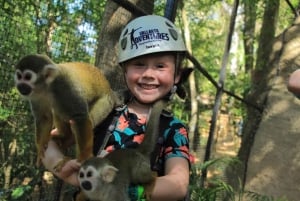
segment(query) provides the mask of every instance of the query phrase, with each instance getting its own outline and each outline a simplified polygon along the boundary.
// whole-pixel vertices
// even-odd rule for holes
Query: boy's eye
[[[157,64],[156,67],[159,68],[163,68],[165,66],[162,64]]]

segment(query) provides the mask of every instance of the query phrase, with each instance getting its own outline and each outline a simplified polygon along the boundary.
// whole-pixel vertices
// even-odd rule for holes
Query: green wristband
[[[146,200],[144,196],[144,187],[139,185],[138,184],[137,189],[138,201],[145,201]]]

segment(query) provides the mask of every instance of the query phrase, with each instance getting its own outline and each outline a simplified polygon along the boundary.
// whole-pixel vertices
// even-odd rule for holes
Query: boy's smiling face
[[[132,94],[139,102],[147,104],[152,103],[163,97],[167,95],[170,91],[174,84],[178,82],[180,76],[174,76],[175,72],[175,56],[170,53],[161,53],[157,54],[151,54],[135,58],[125,63],[125,78],[128,88]]]

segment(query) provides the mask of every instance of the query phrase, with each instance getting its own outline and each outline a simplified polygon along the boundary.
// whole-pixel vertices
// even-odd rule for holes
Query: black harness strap
[[[97,156],[101,154],[101,153],[105,148],[107,144],[109,139],[113,132],[116,126],[116,123],[119,117],[120,111],[122,111],[124,107],[125,106],[120,106],[114,109],[115,113],[113,116],[112,120],[110,124],[106,130],[106,133],[104,138],[102,144],[97,153]]]
[[[93,152],[96,156],[101,154],[108,142],[110,137],[112,134],[116,126],[116,123],[119,117],[120,113],[124,108],[124,104],[123,106],[116,107],[108,116],[106,119],[94,128],[94,141]],[[103,133],[105,130],[105,135],[103,135]]]
[[[107,145],[109,139],[112,134],[113,130],[115,129],[115,125],[117,121],[118,117],[119,116],[115,115],[114,116],[111,123],[108,127],[106,131],[105,136],[103,140],[102,144],[97,153],[97,156],[99,156],[103,150],[104,150],[106,145]]]
[[[164,167],[162,165],[158,160],[159,160],[160,153],[162,150],[162,149],[164,142],[164,132],[167,128],[169,126],[168,123],[168,118],[172,117],[172,114],[167,112],[164,109],[162,113],[160,116],[159,130],[159,134],[158,138],[157,143],[151,155],[150,161],[152,170],[158,172],[158,175],[163,175],[164,171]]]

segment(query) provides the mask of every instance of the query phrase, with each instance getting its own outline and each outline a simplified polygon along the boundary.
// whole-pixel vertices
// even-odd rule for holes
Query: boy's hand
[[[72,185],[78,186],[79,185],[77,177],[78,172],[81,164],[75,159],[69,160],[61,167],[60,171],[56,172],[54,169],[56,165],[57,164],[62,160],[63,160],[65,156],[60,152],[59,148],[55,142],[51,140],[50,140],[48,144],[48,147],[46,148],[44,158],[42,158],[42,161],[45,167],[53,173],[58,177],[68,183]]]
[[[71,175],[75,173],[77,174],[80,168],[81,164],[75,159],[70,159],[72,160],[68,160],[61,169],[60,172],[59,172],[62,178],[62,179],[70,177]]]

